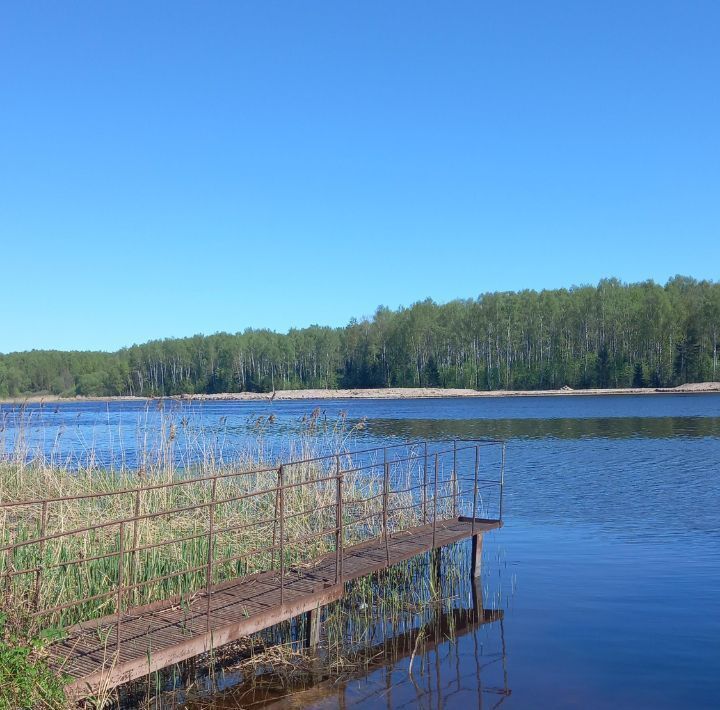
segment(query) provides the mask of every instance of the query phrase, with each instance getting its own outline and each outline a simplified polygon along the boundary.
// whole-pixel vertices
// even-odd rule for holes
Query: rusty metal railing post
[[[342,496],[343,476],[341,470],[339,453],[336,456],[336,585],[341,584],[343,575],[342,564],[344,538],[343,527],[343,515]]]
[[[15,548],[13,543],[15,542],[15,532],[11,530],[9,539],[10,543],[10,547],[7,549],[5,563],[5,575],[6,573],[5,587],[6,597],[10,597],[12,589],[12,581],[13,577],[12,573],[14,568],[14,554]]]
[[[390,463],[385,459],[384,466],[383,493],[383,528],[387,563],[389,567],[390,563],[388,521],[389,490],[390,468]]]
[[[121,641],[121,626],[124,588],[124,554],[125,522],[120,522],[119,531],[118,573],[117,590],[117,599],[116,603],[117,609],[116,641],[118,657],[119,661]]]
[[[501,473],[500,484],[499,517],[499,520],[502,521],[503,511],[504,480],[505,465],[506,457],[506,445],[504,441],[502,444]]]
[[[130,585],[135,585],[137,578],[137,566],[138,554],[137,550],[139,531],[139,519],[141,507],[141,489],[137,489],[135,496],[133,514],[132,549],[131,553],[129,577]]]
[[[428,477],[428,449],[427,440],[424,443],[424,462],[423,485],[423,525],[427,525],[427,499]]]
[[[439,464],[438,453],[435,454],[434,469],[434,485],[433,508],[433,520],[432,537],[433,549],[435,548],[436,538],[437,514],[437,496]]]
[[[475,448],[474,483],[473,490],[473,499],[472,518],[471,529],[473,536],[475,533],[475,523],[477,515],[477,501],[478,485],[479,463],[480,448],[478,444]]]
[[[280,548],[279,558],[280,574],[280,602],[281,608],[284,603],[284,582],[285,560],[284,540],[285,536],[284,521],[285,506],[284,493],[284,467],[282,464],[278,470],[278,480],[277,480],[279,507],[279,526]]]
[[[275,558],[276,552],[277,534],[279,506],[279,487],[277,487],[275,491],[274,516],[273,525],[271,560],[271,569],[275,569]]]
[[[39,554],[38,569],[36,573],[34,596],[33,605],[34,611],[38,611],[40,599],[41,579],[43,568],[45,547],[46,541],[45,541],[47,522],[48,503],[46,499],[42,504],[40,535],[41,541],[39,544]]]
[[[452,488],[452,516],[457,518],[458,512],[458,485],[457,474],[457,440],[453,440],[453,464],[451,484]]]
[[[210,621],[211,591],[213,576],[214,544],[216,496],[217,478],[213,477],[211,484],[211,500],[209,508],[208,552],[207,556],[206,577],[206,629],[210,631]]]

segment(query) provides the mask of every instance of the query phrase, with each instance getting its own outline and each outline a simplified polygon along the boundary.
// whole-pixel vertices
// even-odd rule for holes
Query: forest
[[[0,397],[19,397],[32,394],[99,396],[125,395],[146,396],[307,388],[421,387],[458,387],[482,390],[612,387],[668,387],[689,382],[716,381],[720,375],[720,283],[676,276],[663,285],[651,281],[629,284],[606,278],[597,285],[555,290],[483,293],[479,297],[438,304],[429,299],[395,310],[380,306],[372,317],[352,320],[343,328],[312,326],[283,333],[260,329],[152,341],[111,352],[30,351],[0,354]]]

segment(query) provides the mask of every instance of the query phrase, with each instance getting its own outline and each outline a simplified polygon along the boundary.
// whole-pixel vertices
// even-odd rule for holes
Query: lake
[[[504,619],[438,643],[425,659],[424,671],[408,675],[409,657],[370,671],[367,676],[304,694],[295,700],[306,707],[488,707],[635,708],[720,707],[720,394],[657,395],[649,396],[562,397],[264,402],[88,402],[0,407],[0,447],[77,464],[92,460],[108,465],[139,466],[162,440],[173,439],[172,455],[185,465],[211,454],[227,458],[259,447],[266,457],[286,455],[288,438],[321,429],[350,447],[423,438],[499,437],[507,440],[504,528],[485,537],[483,595],[504,610]]]

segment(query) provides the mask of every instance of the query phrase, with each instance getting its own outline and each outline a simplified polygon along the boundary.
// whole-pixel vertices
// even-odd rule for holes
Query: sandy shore
[[[335,389],[279,390],[273,393],[255,393],[251,392],[183,395],[178,395],[170,398],[186,401],[276,401],[303,400],[346,399],[402,399],[425,398],[487,398],[510,397],[565,396],[613,395],[646,395],[675,393],[679,394],[698,393],[720,393],[720,382],[707,382],[682,385],[674,388],[572,389],[568,387],[554,390],[508,390],[478,391],[470,389],[415,388]],[[129,401],[150,399],[141,397],[85,397],[65,398],[49,395],[0,400],[1,403],[61,402],[66,401]]]
[[[547,396],[624,395],[670,393],[697,393],[720,392],[720,382],[688,384],[673,388],[578,389],[565,388],[556,390],[508,390],[478,391],[469,389],[416,388],[340,389],[336,390],[322,389],[292,390],[280,390],[273,393],[229,393],[198,395],[183,395],[178,399],[217,400],[267,400],[366,399],[456,398],[481,398]]]

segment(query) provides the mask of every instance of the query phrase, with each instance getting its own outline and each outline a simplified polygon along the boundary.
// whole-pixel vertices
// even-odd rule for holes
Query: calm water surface
[[[18,447],[64,460],[92,455],[97,461],[134,466],[142,461],[142,452],[155,447],[160,423],[176,422],[177,455],[182,462],[212,452],[229,457],[260,439],[269,456],[281,452],[287,437],[307,427],[307,414],[319,406],[318,424],[333,430],[341,413],[347,413],[346,429],[361,424],[350,440],[356,445],[419,438],[498,436],[508,440],[505,528],[486,537],[483,583],[486,603],[505,609],[505,620],[473,629],[427,653],[421,673],[408,674],[408,657],[372,671],[364,678],[304,693],[283,707],[472,707],[633,708],[720,708],[720,395],[660,395],[652,396],[410,400],[368,400],[258,403],[216,402],[145,407],[142,403],[76,403],[28,408],[22,415],[9,406],[0,408],[0,445],[7,449]]]

